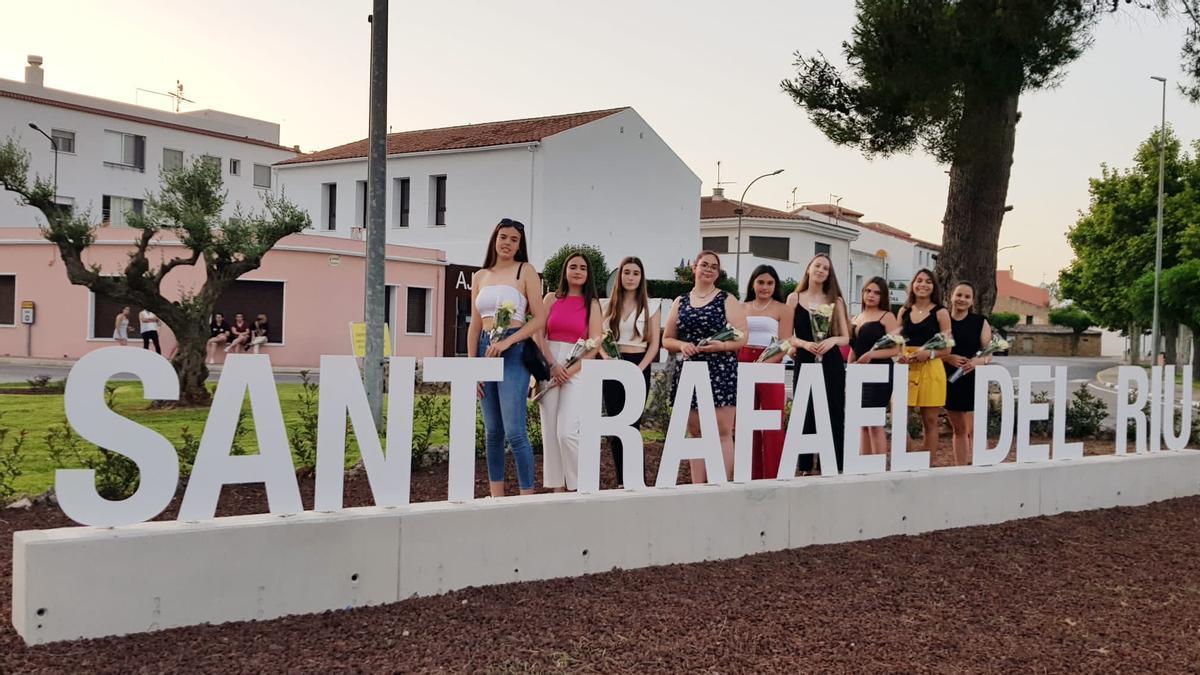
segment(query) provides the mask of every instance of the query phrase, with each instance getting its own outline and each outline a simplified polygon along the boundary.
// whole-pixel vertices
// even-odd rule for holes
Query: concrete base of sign
[[[29,644],[140,632],[172,627],[274,617],[384,603],[474,586],[562,577],[648,566],[733,558],[755,553],[984,524],[1071,511],[1143,504],[1200,493],[1200,450],[1104,457],[1040,464],[1009,464],[902,473],[754,482],[747,485],[691,486],[642,492],[606,491],[593,495],[544,495],[456,504],[429,503],[400,508],[357,508],[335,513],[232,517],[203,522],[155,522],[114,529],[80,528],[19,532],[14,535],[13,624]]]

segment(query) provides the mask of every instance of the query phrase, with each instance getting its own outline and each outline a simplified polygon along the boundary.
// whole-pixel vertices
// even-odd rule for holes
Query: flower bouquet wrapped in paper
[[[719,331],[715,334],[707,338],[702,339],[696,344],[699,348],[715,342],[732,340],[736,341],[742,339],[744,333],[727,323],[724,328]]]
[[[831,329],[832,320],[835,307],[834,304],[823,304],[810,308],[809,314],[811,327],[813,335],[813,342],[819,343],[828,337]],[[820,362],[822,359],[822,354],[815,354],[815,361]]]
[[[511,326],[512,319],[516,309],[515,305],[512,301],[508,300],[501,303],[496,312],[494,319],[494,325],[489,334],[492,344],[504,338],[504,335]]]
[[[931,352],[935,352],[946,348],[950,348],[954,346],[955,342],[952,336],[944,333],[937,333],[928,341],[919,348],[918,351],[927,350]]]
[[[612,359],[620,359],[620,351],[615,337],[611,329],[606,329],[600,346],[606,356]]]
[[[872,347],[872,351],[890,349],[896,347],[903,348],[906,344],[906,340],[901,334],[887,334],[874,343]]]
[[[592,351],[597,347],[597,340],[580,338],[573,346],[571,351],[561,364],[564,369],[568,369],[580,361],[585,353]],[[539,402],[547,393],[559,384],[555,381],[551,381],[540,386],[540,390],[532,399],[534,403]]]
[[[1009,343],[1002,337],[998,335],[993,335],[991,340],[987,346],[977,352],[973,358],[988,356],[1000,351],[1007,351],[1010,347]],[[963,367],[959,367],[951,376],[948,380],[949,383],[954,383],[964,375],[964,371]]]
[[[789,355],[796,349],[787,341],[780,341],[777,337],[773,337],[770,343],[762,352],[755,361],[757,363],[767,362],[766,361],[781,353],[785,355]]]

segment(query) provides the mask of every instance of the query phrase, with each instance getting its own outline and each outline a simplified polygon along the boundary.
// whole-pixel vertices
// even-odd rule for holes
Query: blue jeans
[[[485,444],[489,481],[503,481],[505,476],[505,442],[511,447],[516,465],[518,482],[521,489],[532,489],[534,485],[534,466],[533,453],[526,427],[527,402],[530,374],[522,361],[523,343],[518,343],[506,350],[502,356],[504,364],[504,380],[496,382],[483,382],[482,412],[485,430]],[[483,331],[480,338],[478,356],[482,358],[491,342],[489,332]],[[511,329],[507,335],[515,333],[517,329]]]

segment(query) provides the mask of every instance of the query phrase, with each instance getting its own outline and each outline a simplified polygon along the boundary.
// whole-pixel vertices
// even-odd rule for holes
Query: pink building
[[[352,354],[349,322],[363,321],[365,242],[309,235],[292,235],[282,240],[264,259],[261,267],[238,280],[217,305],[230,321],[234,312],[243,312],[251,322],[255,314],[266,313],[272,328],[265,352],[279,366],[317,367],[320,355]],[[45,358],[75,358],[93,349],[113,345],[114,320],[121,306],[82,287],[70,284],[56,248],[44,239],[37,228],[5,228],[0,236],[0,356],[27,356]],[[446,265],[444,252],[432,249],[390,245],[386,247],[386,315],[396,355],[435,356],[442,352],[444,323],[442,295]],[[85,253],[85,261],[115,275],[123,270],[136,230],[114,227],[97,229],[97,240]],[[163,293],[172,299],[185,289],[198,289],[203,281],[203,267],[182,266],[172,271],[163,283]],[[151,264],[182,254],[185,249],[168,233],[150,248]],[[30,301],[35,304],[35,324],[21,324],[21,305]],[[170,354],[175,341],[165,324],[160,331],[164,355]],[[139,344],[135,307],[130,344]]]

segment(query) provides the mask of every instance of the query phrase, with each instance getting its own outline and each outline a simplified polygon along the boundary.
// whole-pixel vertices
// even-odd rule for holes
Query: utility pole
[[[1156,235],[1154,285],[1153,292],[1151,365],[1156,365],[1159,351],[1160,334],[1159,311],[1159,284],[1161,275],[1162,259],[1163,218],[1165,160],[1165,103],[1166,79],[1158,76],[1150,76],[1154,80],[1159,81],[1162,85],[1161,123],[1158,136],[1159,146],[1159,166]]]
[[[378,429],[383,429],[383,390],[384,354],[383,325],[384,321],[385,237],[386,148],[388,16],[388,0],[373,0],[373,11],[369,19],[371,31],[369,110],[369,150],[368,157],[366,262],[365,281],[365,321],[366,337],[364,367],[364,382],[372,416]]]

